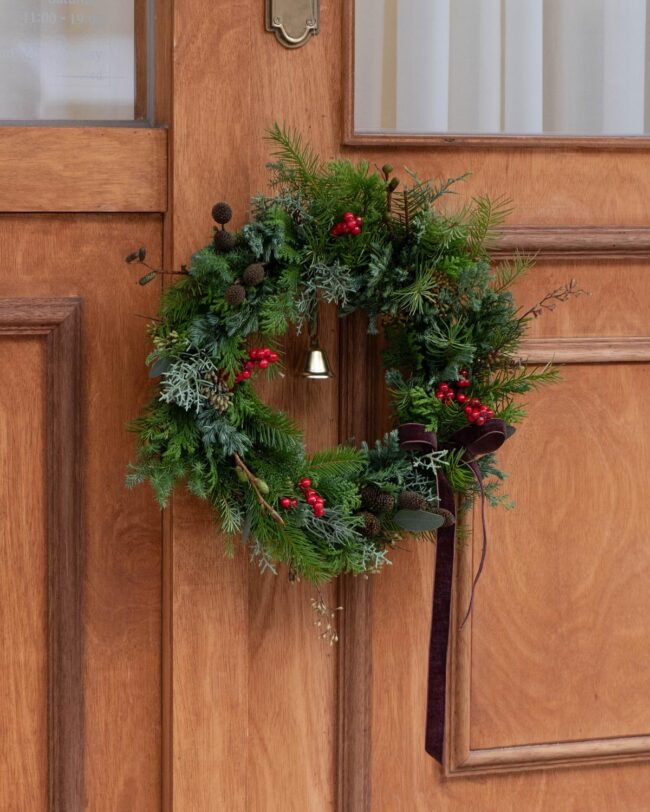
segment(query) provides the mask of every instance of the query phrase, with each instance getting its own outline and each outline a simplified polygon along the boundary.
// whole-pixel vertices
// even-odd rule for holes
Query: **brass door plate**
[[[297,48],[302,46],[313,36],[319,33],[320,21],[320,0],[266,0],[266,30],[275,33],[276,37],[281,44],[288,48]]]

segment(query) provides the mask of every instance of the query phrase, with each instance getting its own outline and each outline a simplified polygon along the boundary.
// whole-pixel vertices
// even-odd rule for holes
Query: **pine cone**
[[[381,522],[375,515],[369,512],[365,512],[361,514],[364,520],[364,526],[361,531],[362,535],[372,538],[378,536],[381,532]]]
[[[246,300],[246,292],[244,287],[240,283],[236,283],[229,286],[226,290],[224,296],[225,299],[228,304],[234,307],[240,306]]]
[[[426,510],[428,506],[427,499],[421,494],[415,491],[409,490],[401,492],[398,501],[398,506],[403,509],[414,510]]]
[[[215,251],[228,252],[232,250],[235,246],[236,240],[234,235],[224,230],[217,230],[214,235],[213,243]]]
[[[455,524],[455,518],[454,514],[450,511],[446,509],[439,507],[435,507],[431,512],[442,516],[445,520],[442,526],[443,528],[451,526]]]
[[[227,202],[217,202],[212,208],[212,218],[218,223],[224,225],[228,223],[232,218],[232,208]]]
[[[210,396],[210,402],[214,409],[224,414],[231,406],[233,397],[231,393],[213,392]]]
[[[259,263],[253,263],[245,269],[242,275],[242,280],[245,285],[250,286],[257,286],[262,283],[266,275],[263,264]]]
[[[372,485],[366,485],[361,492],[362,507],[367,510],[377,514],[385,511],[389,511],[393,509],[395,504],[395,499],[391,494],[382,490],[376,486]]]

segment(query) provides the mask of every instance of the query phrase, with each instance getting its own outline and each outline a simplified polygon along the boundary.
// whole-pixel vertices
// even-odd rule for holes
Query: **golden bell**
[[[307,356],[303,373],[303,376],[310,379],[328,379],[334,377],[330,369],[326,355],[322,349],[318,346],[314,346],[310,348]]]

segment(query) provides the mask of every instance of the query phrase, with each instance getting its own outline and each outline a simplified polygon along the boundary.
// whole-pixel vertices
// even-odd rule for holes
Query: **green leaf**
[[[402,509],[397,512],[393,518],[394,522],[400,527],[412,533],[418,533],[429,532],[438,528],[444,524],[444,517],[440,515],[424,511],[410,510]]]
[[[152,365],[149,370],[149,378],[155,378],[160,376],[169,370],[171,363],[170,359],[165,357],[156,359]]]

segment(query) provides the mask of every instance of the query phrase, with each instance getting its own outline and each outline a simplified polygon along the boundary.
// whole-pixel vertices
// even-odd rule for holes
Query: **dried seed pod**
[[[216,202],[212,208],[212,216],[215,221],[220,224],[223,225],[227,224],[232,218],[232,208],[227,202]]]
[[[224,230],[217,230],[214,235],[213,243],[215,251],[222,252],[230,252],[235,246],[236,240],[234,235]]]
[[[266,275],[264,267],[262,263],[252,263],[244,271],[242,275],[242,280],[245,285],[255,287],[262,283]]]
[[[228,304],[234,307],[240,306],[246,300],[246,292],[244,287],[240,283],[236,283],[229,286],[226,290],[224,296],[225,299]]]

